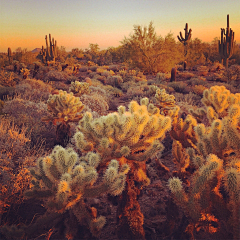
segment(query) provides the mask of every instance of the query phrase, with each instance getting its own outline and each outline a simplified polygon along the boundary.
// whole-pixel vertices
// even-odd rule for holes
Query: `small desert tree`
[[[136,67],[139,68],[146,73],[155,73],[159,71],[170,71],[171,67],[177,62],[176,59],[171,51],[168,51],[172,46],[177,52],[176,43],[174,39],[170,33],[164,38],[156,35],[155,29],[151,21],[148,27],[142,27],[138,25],[134,25],[134,33],[128,38],[125,37],[123,41],[121,42],[124,50],[126,58],[132,67]],[[161,69],[161,64],[167,59],[171,59],[169,69]]]

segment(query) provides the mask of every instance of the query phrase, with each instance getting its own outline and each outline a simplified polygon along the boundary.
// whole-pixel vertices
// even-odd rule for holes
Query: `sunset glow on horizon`
[[[180,31],[184,34],[184,29],[186,22],[192,30],[192,39],[198,38],[205,42],[210,42],[216,37],[220,38],[220,28],[227,28],[227,14],[229,14],[230,22],[230,26],[235,33],[235,41],[240,44],[240,0],[234,0],[192,1],[188,0],[184,1],[171,0],[167,1],[159,0],[49,0],[43,0],[39,1],[35,0],[0,0],[0,52],[7,52],[8,46],[14,51],[19,47],[31,50],[45,46],[45,35],[51,34],[57,42],[58,47],[63,46],[69,51],[74,48],[86,49],[90,43],[97,43],[102,50],[112,46],[117,47],[123,39],[133,32],[133,25],[147,26],[152,21],[158,36],[165,36],[170,32],[176,39]]]

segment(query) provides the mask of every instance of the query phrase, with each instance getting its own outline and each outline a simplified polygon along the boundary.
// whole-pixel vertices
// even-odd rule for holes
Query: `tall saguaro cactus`
[[[10,65],[12,61],[12,52],[10,46],[8,49],[8,53],[9,63]]]
[[[232,56],[233,52],[234,37],[234,33],[230,27],[229,29],[229,15],[227,15],[227,23],[226,34],[224,28],[221,28],[221,40],[217,41],[219,42],[218,47],[219,45],[219,53],[222,60],[222,64],[225,63],[225,67],[228,68],[228,61],[231,56]],[[225,34],[225,38],[224,36]]]
[[[187,22],[184,29],[185,31],[185,37],[183,38],[182,34],[180,31],[180,36],[177,36],[179,41],[184,44],[184,56],[188,55],[187,54],[187,45],[189,41],[191,38],[192,33],[191,35],[192,30],[190,28],[188,32],[188,24]]]
[[[56,39],[54,42],[54,38],[51,38],[51,34],[49,34],[49,45],[48,42],[47,35],[45,36],[46,44],[46,49],[44,49],[43,45],[42,48],[40,52],[40,54],[42,58],[42,62],[46,62],[45,63],[48,61],[55,61],[55,60],[57,53],[57,43]]]

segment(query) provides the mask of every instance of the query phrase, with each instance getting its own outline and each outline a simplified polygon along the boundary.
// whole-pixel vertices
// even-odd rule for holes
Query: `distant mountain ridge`
[[[41,48],[36,48],[30,52],[34,53],[39,53],[41,50]]]

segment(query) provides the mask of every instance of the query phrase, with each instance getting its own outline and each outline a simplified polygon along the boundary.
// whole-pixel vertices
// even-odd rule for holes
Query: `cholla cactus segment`
[[[159,146],[155,148],[155,140],[163,138],[166,132],[170,130],[171,126],[171,118],[163,116],[157,111],[154,113],[149,113],[148,109],[148,105],[139,105],[136,101],[132,101],[129,105],[127,112],[124,107],[119,107],[118,112],[111,113],[106,116],[94,119],[92,118],[90,113],[86,113],[82,120],[79,123],[78,130],[74,137],[77,145],[80,149],[85,151],[87,146],[92,146],[106,162],[110,161],[112,157],[117,158],[124,156],[128,159],[133,159],[141,161],[145,161],[149,156],[149,154],[159,150]],[[108,147],[103,147],[103,139],[108,139]],[[144,100],[146,104],[148,100]]]
[[[74,81],[76,82],[71,82],[71,85],[69,89],[69,92],[73,92],[76,96],[80,96],[84,94],[88,94],[90,92],[89,88],[89,84],[85,82]]]
[[[179,192],[183,190],[182,183],[182,182],[179,178],[173,177],[174,178],[170,178],[168,181],[168,185],[172,193],[174,193]]]
[[[59,94],[51,95],[49,97],[48,102],[47,100],[48,109],[52,115],[51,119],[44,118],[41,120],[45,121],[49,121],[52,120],[56,125],[56,122],[70,122],[79,121],[82,117],[81,111],[83,110],[84,106],[81,101],[79,97],[75,97],[74,98],[73,93],[68,94],[66,91],[59,90]]]
[[[239,192],[240,182],[240,178],[239,171],[235,168],[232,167],[226,170],[224,178],[225,187],[229,193],[229,194],[233,195],[233,196],[237,202],[239,200],[240,190]]]

